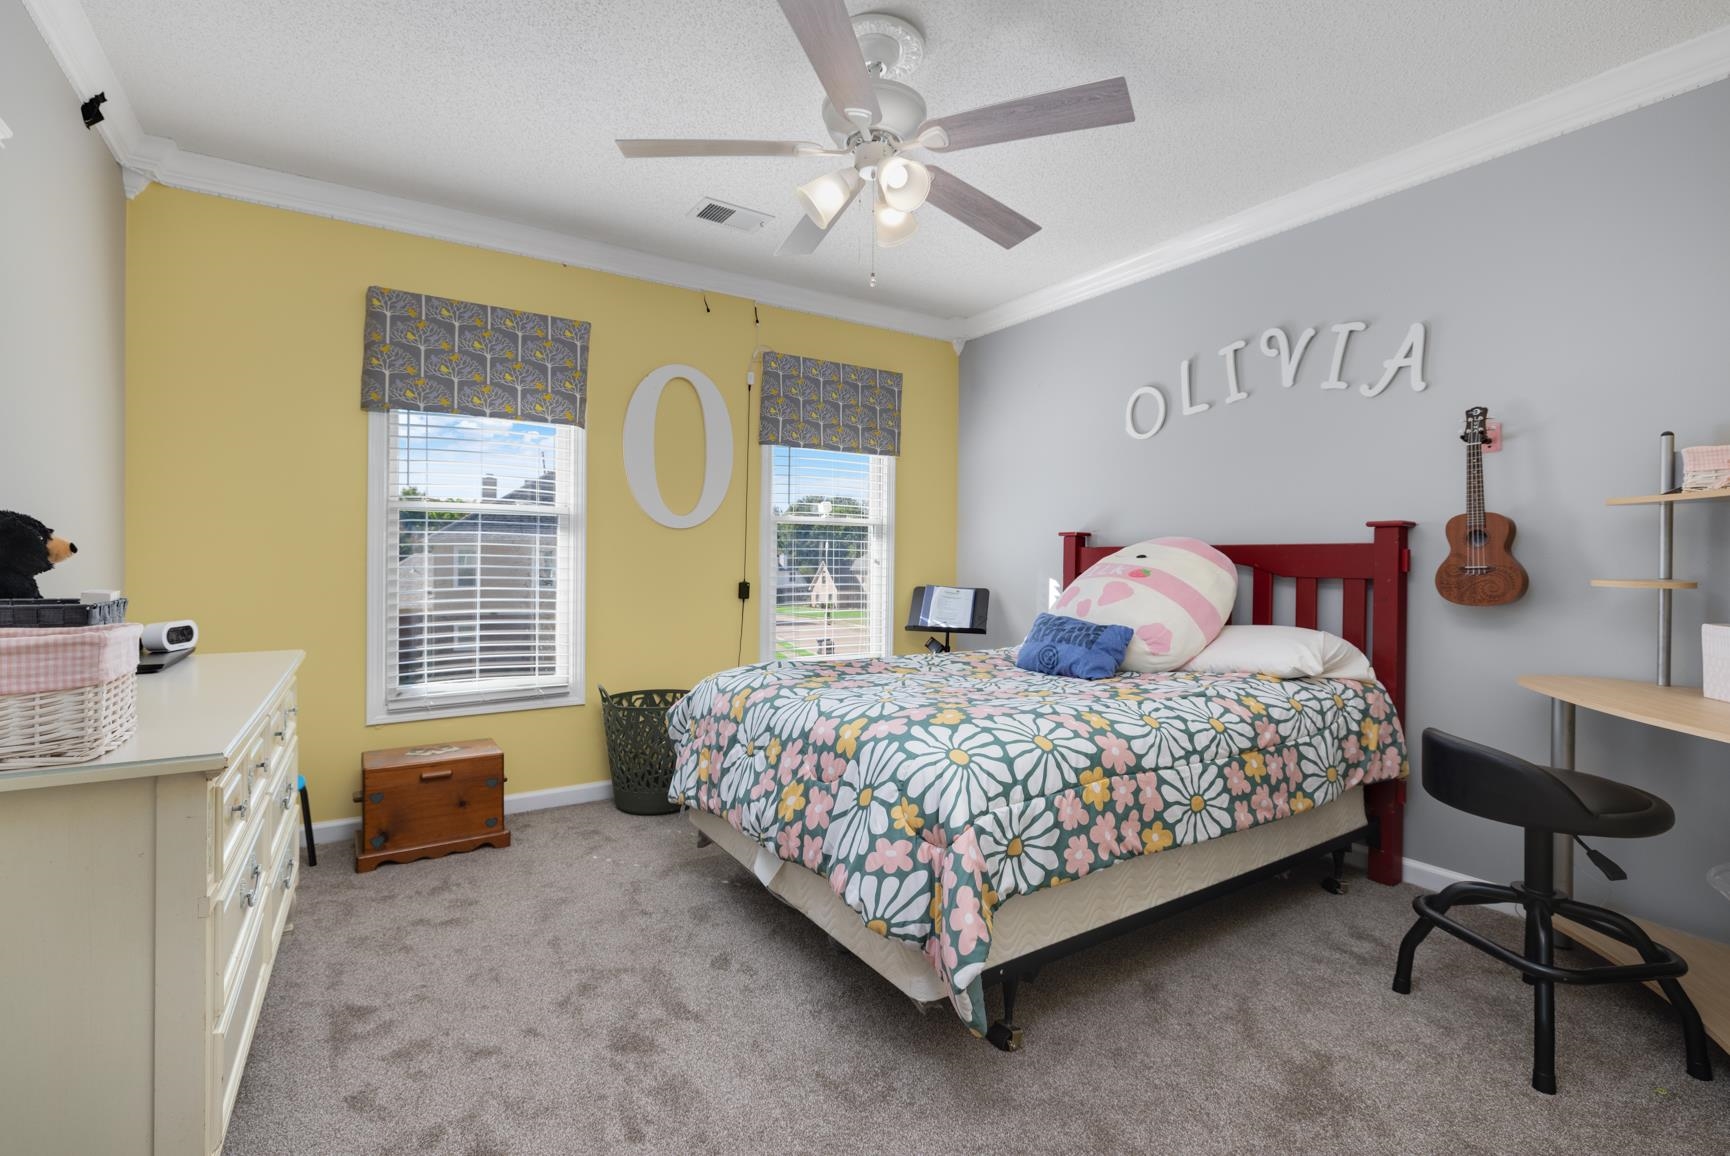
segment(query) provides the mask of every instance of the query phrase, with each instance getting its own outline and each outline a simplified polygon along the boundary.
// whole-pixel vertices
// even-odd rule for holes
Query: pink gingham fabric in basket
[[[122,623],[98,626],[53,628],[0,628],[0,695],[49,693],[100,685],[137,669],[142,624]]]

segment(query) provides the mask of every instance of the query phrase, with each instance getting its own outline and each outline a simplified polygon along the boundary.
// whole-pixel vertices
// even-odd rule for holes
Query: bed
[[[668,713],[676,760],[671,792],[700,832],[749,868],[767,888],[917,1002],[947,999],[968,1029],[1009,1051],[1021,1044],[1013,1007],[1018,983],[1053,959],[1325,853],[1333,854],[1336,880],[1346,847],[1367,844],[1371,880],[1399,882],[1406,754],[1398,713],[1403,705],[1408,522],[1374,522],[1370,542],[1218,547],[1246,573],[1250,621],[1269,624],[1288,600],[1292,625],[1315,627],[1323,619],[1323,593],[1337,593],[1339,633],[1371,656],[1377,683],[1248,674],[1123,674],[1096,683],[1036,674],[1015,668],[1012,649],[822,662],[773,662],[726,671],[706,679]],[[1064,585],[1117,547],[1090,545],[1087,532],[1062,534]],[[983,989],[1001,985],[1004,1014],[990,1023]]]

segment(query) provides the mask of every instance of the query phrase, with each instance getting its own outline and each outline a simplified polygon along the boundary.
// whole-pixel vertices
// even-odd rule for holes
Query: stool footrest
[[[1443,930],[1529,976],[1553,982],[1585,985],[1642,981],[1679,977],[1687,972],[1687,963],[1664,945],[1654,945],[1664,958],[1655,962],[1582,968],[1564,968],[1538,963],[1491,940],[1430,907],[1429,896],[1420,896],[1413,901],[1413,908],[1422,917]]]

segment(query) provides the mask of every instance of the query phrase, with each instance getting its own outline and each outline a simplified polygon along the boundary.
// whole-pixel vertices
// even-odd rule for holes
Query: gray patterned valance
[[[767,352],[763,355],[763,383],[760,408],[760,444],[898,456],[901,428],[902,374],[831,361]]]
[[[367,290],[362,395],[363,410],[405,409],[584,426],[590,323],[373,286]]]

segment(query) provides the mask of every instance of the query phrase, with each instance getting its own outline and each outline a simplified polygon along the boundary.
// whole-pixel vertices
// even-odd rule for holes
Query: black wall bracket
[[[81,104],[80,108],[84,125],[88,130],[103,122],[104,116],[100,109],[101,105],[107,101],[106,92],[99,92]]]

